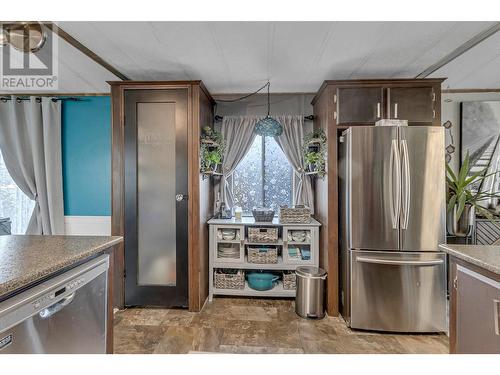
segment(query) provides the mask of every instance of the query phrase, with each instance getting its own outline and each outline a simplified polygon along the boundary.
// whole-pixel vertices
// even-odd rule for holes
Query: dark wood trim
[[[444,89],[440,91],[443,93],[469,93],[485,93],[492,92],[490,93],[500,92],[500,88],[495,88],[497,89],[492,88],[488,88],[486,89]]]
[[[204,304],[207,294],[200,286],[204,283],[199,277],[203,274],[200,261],[203,258],[201,252],[205,247],[200,233],[206,225],[200,215],[200,203],[199,144],[200,129],[203,125],[199,117],[200,107],[200,96],[205,95],[209,102],[210,112],[214,100],[201,81],[110,81],[112,104],[112,234],[124,236],[124,90],[188,89],[188,197],[188,229],[189,233],[188,256],[189,310],[198,312]],[[124,255],[123,242],[117,248],[115,256],[115,306],[119,308],[124,308]]]
[[[336,199],[338,186],[337,177],[337,129],[332,125],[334,121],[334,114],[333,91],[331,87],[327,87],[326,89],[316,102],[313,108],[313,112],[315,117],[314,126],[317,129],[323,129],[328,139],[328,155],[335,155],[334,159],[329,157],[327,165],[327,175],[322,179],[315,179],[315,216],[322,225],[320,229],[320,267],[324,268],[328,273],[326,285],[326,309],[329,316],[338,316],[339,312],[339,300],[338,296],[339,290],[338,246],[331,246],[338,242],[338,211]]]
[[[119,78],[125,80],[129,80],[130,78],[121,72],[94,52],[80,42],[72,36],[57,25],[51,22],[47,22],[43,24],[62,39],[94,61]]]
[[[456,276],[456,258],[452,257],[449,257],[449,275],[448,279],[449,301],[449,353],[456,353],[456,316],[457,312],[456,295],[456,289],[454,288],[453,281]]]
[[[114,307],[115,305],[114,296],[115,262],[115,252],[119,245],[115,245],[106,252],[109,256],[109,261],[108,278],[107,282],[108,286],[107,303],[107,312],[106,333],[107,337],[106,342],[106,354],[113,354],[114,322]]]
[[[18,93],[6,92],[4,93],[0,93],[0,96],[23,96],[23,97],[27,96],[48,97],[60,97],[81,96],[110,96],[110,93],[36,93],[38,92],[30,93]]]
[[[123,91],[120,87],[116,86],[111,88],[112,124],[112,181],[111,204],[112,211],[111,224],[111,234],[114,235],[124,236],[124,129],[123,125],[124,121],[123,106],[122,107],[123,97]],[[124,243],[122,242],[116,247],[114,270],[115,268],[115,288],[115,306],[120,309],[124,309]]]
[[[127,80],[122,81],[106,81],[111,87],[116,86],[127,88],[133,88],[140,89],[135,86],[141,86],[146,87],[150,89],[173,88],[185,88],[191,85],[198,85],[202,82],[200,80],[188,81],[189,80],[169,81],[147,81]]]

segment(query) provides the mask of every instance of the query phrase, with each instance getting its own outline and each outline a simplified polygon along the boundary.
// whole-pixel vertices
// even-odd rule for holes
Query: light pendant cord
[[[269,117],[270,113],[270,81],[268,81],[267,86],[267,96],[268,106],[268,110],[267,117]]]
[[[269,95],[269,90],[270,82],[269,80],[266,84],[254,92],[251,93],[235,99],[217,99],[216,102],[235,102],[243,100],[256,94],[263,90],[263,89],[267,87],[268,89],[268,97]]]

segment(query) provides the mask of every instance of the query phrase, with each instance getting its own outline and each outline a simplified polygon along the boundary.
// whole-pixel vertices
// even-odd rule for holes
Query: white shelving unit
[[[213,295],[267,297],[295,297],[295,290],[285,290],[281,280],[277,282],[273,289],[265,291],[252,290],[246,281],[244,289],[219,289],[214,287],[214,269],[241,269],[246,271],[265,270],[278,273],[282,273],[278,271],[293,270],[300,266],[306,265],[319,266],[319,229],[321,224],[313,219],[308,224],[292,224],[280,223],[278,219],[274,219],[273,222],[257,222],[251,217],[244,217],[240,222],[234,219],[212,219],[208,221],[210,232],[209,277],[209,301],[212,301]],[[247,261],[247,245],[259,246],[270,245],[278,247],[278,262],[274,264],[263,264],[251,263]],[[258,243],[250,242],[247,237],[248,227],[278,227],[279,239],[273,243]],[[221,244],[225,246],[232,246],[238,249],[237,257],[231,258],[223,258],[218,256],[218,250]],[[289,250],[294,247],[310,251],[310,259],[298,259],[289,256]],[[231,229],[236,230],[236,238],[231,240],[223,240],[221,232],[225,229]],[[293,231],[306,231],[306,237],[303,241],[293,241]]]

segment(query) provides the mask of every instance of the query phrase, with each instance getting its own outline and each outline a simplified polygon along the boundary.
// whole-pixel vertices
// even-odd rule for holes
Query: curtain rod
[[[314,119],[314,115],[306,115],[305,117],[304,115],[304,120],[307,121],[313,121]],[[223,116],[217,115],[214,117],[215,122],[221,122],[223,120]]]
[[[80,98],[74,97],[62,97],[58,98],[52,98],[50,99],[54,102],[65,100],[74,101],[83,101],[85,100]],[[22,101],[30,100],[32,98],[30,97],[16,97],[16,101],[19,103]],[[5,97],[0,97],[0,101],[4,102],[4,103],[12,99],[9,97],[3,96]],[[41,101],[41,97],[36,97],[36,100],[39,104]]]

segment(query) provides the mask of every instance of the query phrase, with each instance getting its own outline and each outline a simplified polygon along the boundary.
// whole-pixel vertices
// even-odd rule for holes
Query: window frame
[[[266,153],[265,140],[265,136],[261,136],[261,148],[262,152],[261,157],[262,182],[261,184],[262,200],[264,203],[266,198],[265,183],[265,160]],[[292,205],[296,204],[295,200],[296,182],[297,174],[292,165],[288,162],[291,168],[292,175],[291,182],[292,189],[291,193],[292,201]],[[228,183],[231,192],[234,196],[234,182],[233,177],[234,171],[229,175],[227,176],[226,180]],[[242,216],[248,217],[252,217],[252,213],[250,212],[243,211]],[[242,159],[246,157],[249,151],[248,151]],[[280,147],[274,139],[273,139],[276,143],[277,147]]]

